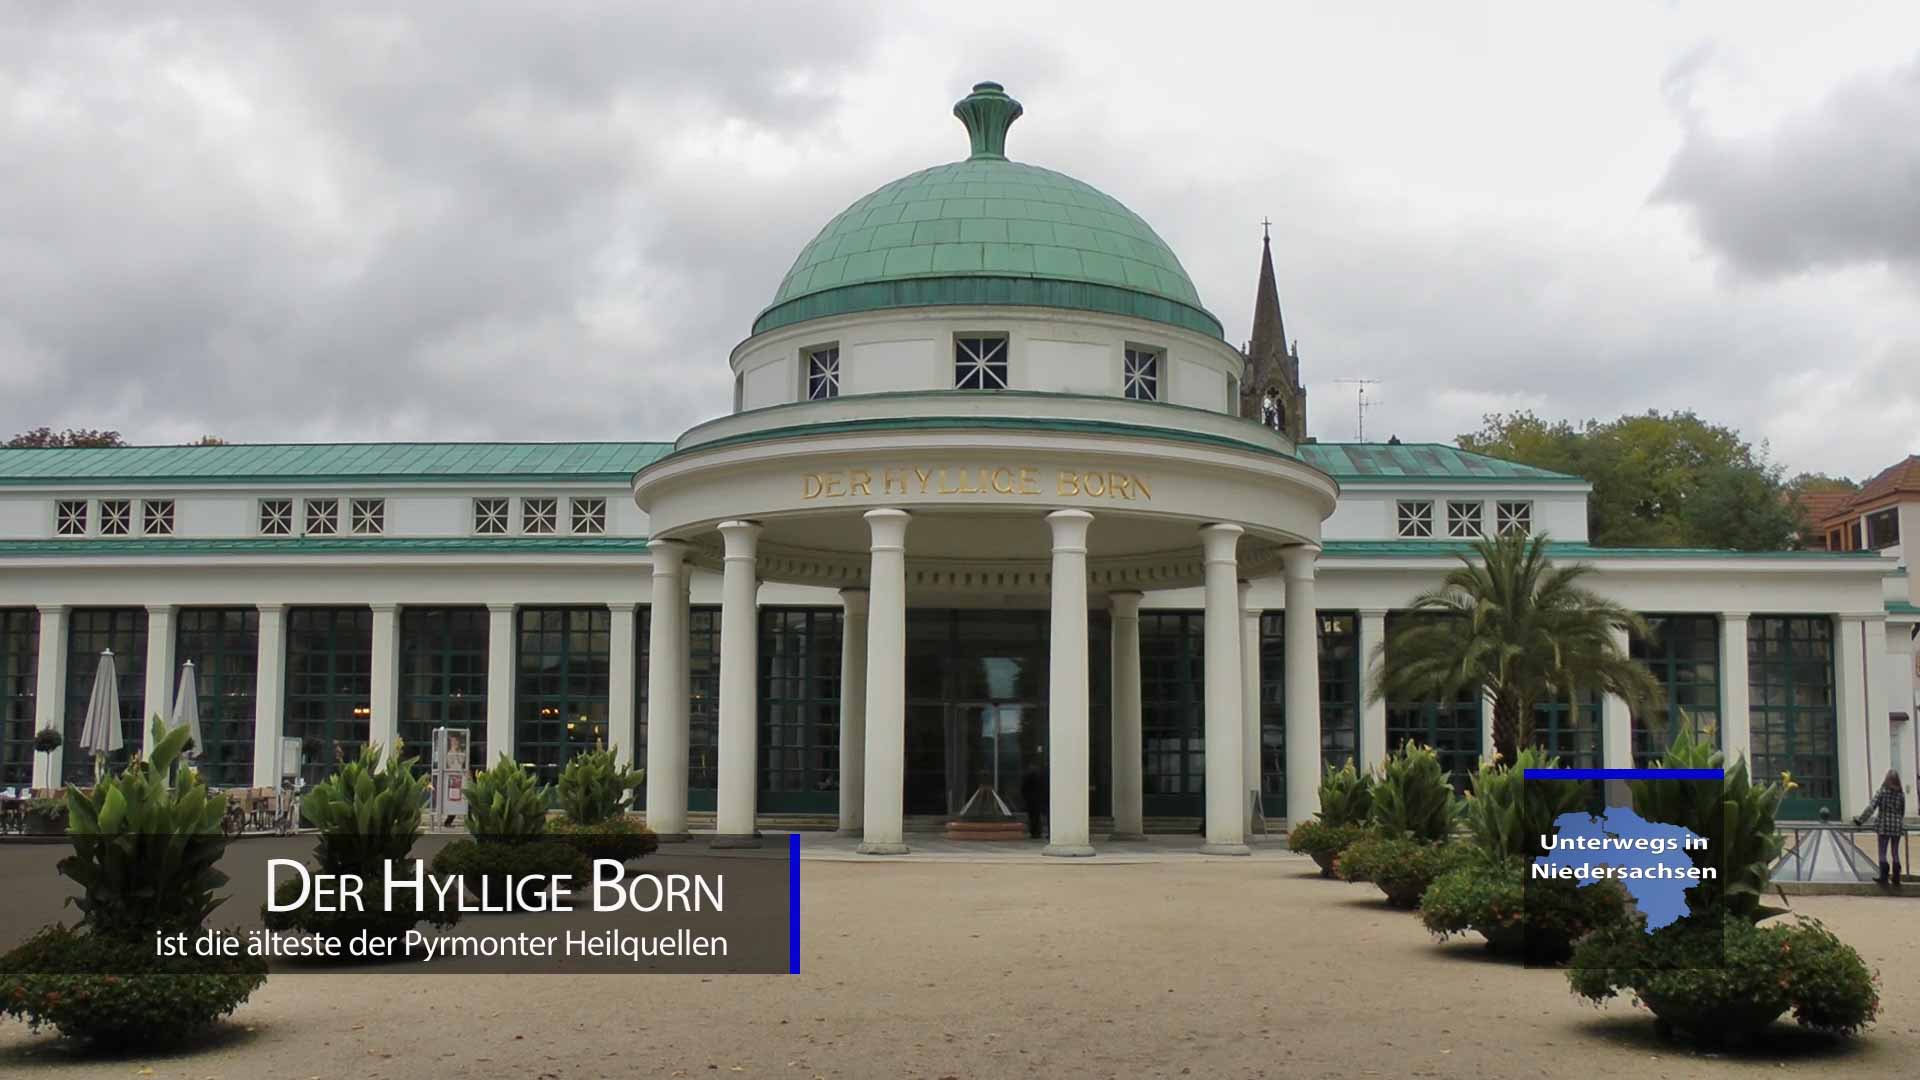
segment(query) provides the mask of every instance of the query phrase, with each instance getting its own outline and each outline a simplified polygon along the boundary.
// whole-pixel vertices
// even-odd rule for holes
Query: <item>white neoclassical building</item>
[[[1890,715],[1911,707],[1915,610],[1901,557],[1882,554],[1595,548],[1588,543],[1585,482],[1432,444],[1313,442],[1297,353],[1284,336],[1270,253],[1265,251],[1249,346],[1234,348],[1162,238],[1122,204],[1083,182],[1004,156],[1019,103],[986,82],[956,105],[972,154],[880,186],[831,220],[804,250],[733,356],[735,408],[668,443],[255,445],[0,451],[0,788],[85,775],[80,753],[34,754],[33,733],[51,726],[74,742],[101,653],[113,651],[130,743],[149,713],[169,711],[182,663],[195,663],[208,769],[218,783],[269,786],[288,764],[284,738],[302,742],[307,776],[366,740],[423,746],[433,726],[469,727],[485,760],[506,752],[550,778],[572,753],[604,741],[647,769],[646,818],[662,835],[751,844],[757,827],[839,826],[876,854],[902,851],[987,789],[1017,813],[1032,779],[1045,778],[1050,853],[1076,856],[1153,829],[1205,829],[1208,851],[1244,852],[1250,822],[1310,814],[1323,761],[1374,763],[1406,738],[1435,745],[1462,775],[1489,746],[1484,702],[1368,702],[1363,690],[1374,649],[1415,594],[1439,581],[1471,538],[1501,529],[1550,533],[1557,558],[1592,564],[1596,589],[1650,616],[1659,633],[1627,645],[1668,687],[1669,709],[1638,717],[1610,698],[1542,708],[1540,737],[1574,764],[1629,765],[1658,753],[1683,711],[1763,774],[1791,770],[1800,785],[1791,813],[1855,806],[1890,764],[1913,774],[1914,741],[1893,738]]]

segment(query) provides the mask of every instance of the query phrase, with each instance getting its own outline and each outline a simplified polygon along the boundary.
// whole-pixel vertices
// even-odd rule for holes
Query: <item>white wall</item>
[[[920,337],[843,344],[841,348],[842,394],[849,395],[920,389],[932,384],[936,378],[938,354],[936,341],[929,337]]]
[[[53,530],[53,499],[36,492],[0,496],[0,539],[35,539],[50,536]]]
[[[742,400],[746,409],[800,400],[803,386],[796,375],[779,384],[779,400],[770,400],[753,381],[768,363],[797,365],[802,351],[833,343],[840,347],[843,396],[893,391],[953,389],[953,339],[966,334],[999,333],[1008,337],[1009,387],[1014,389],[1114,396],[1123,395],[1123,351],[1128,345],[1161,350],[1165,356],[1161,399],[1224,413],[1238,408],[1226,399],[1227,378],[1239,375],[1245,364],[1238,351],[1221,340],[1167,325],[1119,316],[1039,308],[957,306],[868,312],[813,321],[760,334],[738,345],[730,358],[733,371],[746,377]]]
[[[1322,528],[1324,538],[1342,540],[1397,539],[1397,501],[1420,500],[1433,502],[1434,538],[1446,538],[1448,501],[1472,501],[1482,504],[1482,521],[1489,532],[1497,526],[1496,503],[1503,501],[1531,501],[1534,534],[1548,533],[1556,540],[1567,542],[1588,541],[1586,491],[1564,485],[1508,485],[1426,483],[1401,485],[1350,482],[1344,485],[1338,506]]]
[[[745,371],[741,406],[746,409],[759,408],[794,400],[797,395],[797,359],[790,357],[774,357],[752,369]]]

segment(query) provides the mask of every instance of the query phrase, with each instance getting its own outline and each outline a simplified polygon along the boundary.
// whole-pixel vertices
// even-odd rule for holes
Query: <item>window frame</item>
[[[99,510],[98,517],[99,535],[103,536],[124,537],[133,535],[135,525],[134,504],[132,498],[106,498],[99,500]]]
[[[559,499],[554,496],[523,497],[519,501],[520,508],[519,517],[521,535],[557,535],[559,531]],[[535,514],[540,513],[541,528],[534,528]],[[536,507],[545,507],[544,513],[537,512]]]
[[[952,337],[953,378],[952,389],[959,391],[994,392],[1011,389],[1010,336],[1006,331],[981,331],[977,332],[956,332]],[[976,350],[965,344],[971,342],[983,343],[998,342],[999,349]],[[981,386],[969,386],[963,384],[975,373],[979,373]],[[989,377],[997,379],[999,386],[985,385]],[[965,372],[962,365],[972,365]]]
[[[1161,393],[1166,371],[1166,349],[1126,342],[1122,350],[1122,396],[1129,400],[1158,402],[1163,400]],[[1141,360],[1151,369],[1142,374],[1139,369]],[[1136,387],[1144,387],[1146,393],[1142,395],[1135,393]]]
[[[1402,539],[1432,539],[1434,535],[1434,499],[1395,499],[1395,537]],[[1409,526],[1416,526],[1411,531]],[[1410,509],[1415,513],[1410,515]]]
[[[348,523],[351,536],[385,536],[385,499],[381,497],[349,497]]]
[[[1892,506],[1868,512],[1863,517],[1866,546],[1868,550],[1880,551],[1901,543],[1898,506]],[[1883,533],[1881,529],[1891,529]]]
[[[336,497],[332,498],[302,498],[300,507],[302,535],[311,536],[340,536],[340,500]],[[326,508],[328,513],[317,518],[314,512],[316,508]],[[315,521],[323,521],[327,524],[322,528],[315,528]]]
[[[54,536],[59,537],[85,537],[90,535],[93,517],[90,500],[84,499],[55,500]]]
[[[176,499],[142,499],[140,509],[140,533],[145,536],[171,537],[175,534],[177,515],[177,503]]]
[[[1446,504],[1446,537],[1452,539],[1481,539],[1486,536],[1485,521],[1485,502],[1481,500],[1463,500],[1447,499]],[[1456,512],[1463,508],[1471,508],[1471,517],[1465,517]],[[1468,528],[1462,529],[1463,521]]]
[[[838,341],[802,348],[801,353],[800,373],[801,377],[800,398],[804,401],[832,400],[841,397],[843,372],[841,351]],[[816,364],[822,364],[822,357],[826,358],[823,371],[815,371]],[[823,387],[827,392],[817,393]]]
[[[294,535],[294,499],[287,497],[262,497],[257,503],[256,525],[259,536],[290,537]]]
[[[1495,536],[1506,536],[1517,526],[1522,537],[1530,537],[1534,534],[1533,521],[1534,500],[1497,500],[1495,504]]]
[[[568,514],[569,532],[574,535],[598,536],[607,534],[608,514],[608,499],[604,496],[570,496],[568,502]],[[583,527],[583,523],[591,523],[590,527]]]
[[[474,536],[511,536],[514,517],[513,497],[509,496],[475,496],[470,501],[470,526]],[[498,507],[497,513],[488,511],[495,503]],[[494,523],[498,527],[489,527],[489,522]]]

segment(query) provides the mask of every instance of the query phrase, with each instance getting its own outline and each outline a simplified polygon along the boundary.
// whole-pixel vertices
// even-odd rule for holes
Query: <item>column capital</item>
[[[651,560],[653,574],[657,576],[670,576],[680,573],[684,566],[689,545],[682,541],[667,539],[649,540],[647,547]]]
[[[870,599],[870,591],[866,588],[847,587],[839,590],[839,595],[846,615],[865,615],[868,610]]]
[[[717,528],[723,539],[724,561],[751,560],[756,558],[757,538],[762,528],[758,522],[735,520],[720,523]]]
[[[1046,517],[1052,536],[1052,551],[1057,552],[1067,552],[1084,554],[1086,550],[1086,539],[1093,515],[1085,510],[1069,509],[1051,512]]]
[[[1143,593],[1136,591],[1115,591],[1107,594],[1112,618],[1138,620]]]
[[[1843,623],[1849,623],[1858,622],[1863,623],[1875,617],[1864,613],[1837,613],[1836,618]],[[1884,619],[1884,615],[1879,616],[1879,618]]]
[[[66,614],[70,609],[70,605],[60,604],[42,604],[37,606],[38,612],[43,616],[58,616]]]
[[[1288,580],[1313,580],[1316,560],[1321,551],[1317,545],[1303,544],[1291,546],[1281,549],[1284,575]]]
[[[1243,616],[1258,616],[1264,613],[1264,608],[1253,606],[1250,602],[1253,587],[1253,583],[1245,578],[1238,581],[1238,594],[1240,609]]]
[[[871,549],[875,551],[904,550],[904,541],[911,515],[906,511],[893,508],[884,508],[867,511],[863,515],[871,531]]]
[[[1358,614],[1363,618],[1383,619],[1390,613],[1390,609],[1380,608],[1363,608],[1358,610]]]
[[[284,613],[289,605],[282,603],[256,603],[255,607],[261,615],[279,615]]]
[[[1750,613],[1746,611],[1722,611],[1721,616],[1722,622],[1746,622],[1750,617]]]
[[[634,616],[642,605],[640,602],[628,600],[609,602],[610,614]]]
[[[1202,537],[1204,560],[1208,564],[1221,563],[1237,566],[1237,544],[1245,529],[1241,526],[1229,523],[1217,523],[1203,526],[1199,530]]]
[[[150,617],[155,616],[172,616],[178,609],[178,605],[168,604],[148,604],[146,609]]]
[[[370,609],[376,614],[391,614],[397,612],[401,605],[391,602],[376,602],[369,604]]]
[[[507,614],[512,615],[518,606],[513,603],[488,603],[486,606],[490,613]]]

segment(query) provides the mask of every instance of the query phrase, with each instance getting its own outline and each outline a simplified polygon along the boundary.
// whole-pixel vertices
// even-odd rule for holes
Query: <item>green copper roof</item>
[[[1147,223],[1112,197],[1067,175],[1004,158],[1005,130],[1023,111],[997,84],[982,83],[954,109],[968,129],[974,153],[968,159],[923,170],[883,186],[833,218],[802,251],[754,327],[755,334],[813,318],[894,307],[977,304],[1063,307],[1125,315],[1174,325],[1221,338],[1221,323],[1201,306],[1200,296],[1172,251]]]
[[[645,555],[648,542],[645,538],[596,536],[588,537],[255,537],[220,539],[162,538],[21,540],[0,540],[0,557],[157,556],[363,554],[439,555],[479,553]]]
[[[1416,480],[1443,481],[1531,481],[1585,484],[1579,477],[1518,464],[1436,443],[1316,443],[1304,443],[1297,448],[1301,459],[1344,483]]]
[[[0,449],[0,485],[51,485],[127,482],[150,483],[344,483],[377,481],[418,483],[480,481],[626,482],[638,469],[668,452],[670,443],[405,443],[237,444],[218,446],[156,446],[113,448]]]
[[[1862,556],[1879,557],[1873,552],[1831,552],[1818,550],[1766,551],[1697,548],[1625,547],[1605,547],[1584,543],[1549,541],[1550,555],[1559,559],[1711,559],[1734,560],[1784,559],[1864,565],[1868,560]],[[1322,543],[1323,558],[1453,558],[1472,551],[1470,542],[1456,540],[1329,540]]]

